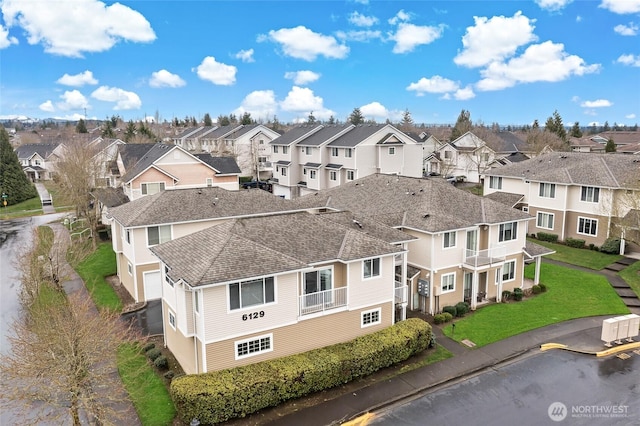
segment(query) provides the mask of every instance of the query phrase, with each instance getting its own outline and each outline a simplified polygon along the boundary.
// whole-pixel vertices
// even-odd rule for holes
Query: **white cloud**
[[[362,27],[369,27],[374,25],[378,23],[378,18],[374,16],[366,16],[355,11],[348,16],[348,21],[354,25]]]
[[[322,110],[323,108],[323,100],[320,96],[315,96],[313,91],[311,89],[293,86],[286,98],[282,101],[280,105],[283,110],[287,111],[306,112]]]
[[[271,90],[263,90],[259,91],[254,91],[247,95],[242,102],[240,107],[238,107],[233,113],[241,117],[246,112],[250,113],[253,119],[267,119],[275,115],[277,111],[277,103],[275,99],[275,93]]]
[[[459,84],[451,80],[442,77],[438,75],[436,75],[430,78],[421,78],[418,82],[412,83],[405,89],[409,91],[416,91],[418,96],[422,96],[425,93],[444,93],[457,91],[459,88]]]
[[[366,105],[361,106],[360,110],[364,117],[369,118],[386,119],[389,115],[389,111],[383,105],[378,102],[373,102]]]
[[[248,50],[241,50],[235,54],[235,58],[238,59],[242,60],[242,62],[249,63],[255,62],[255,61],[253,57],[254,52],[253,48]]]
[[[345,45],[339,44],[335,38],[331,36],[327,36],[314,32],[303,26],[299,26],[294,28],[285,28],[274,31],[269,31],[268,36],[272,41],[280,44],[285,55],[295,58],[311,61],[315,60],[319,56],[323,56],[327,58],[340,59],[345,58],[349,52],[349,48]]]
[[[535,0],[535,4],[536,2],[540,8],[545,10],[552,11],[558,11],[562,9],[572,2],[572,0]]]
[[[464,49],[454,58],[454,62],[458,65],[470,67],[479,67],[487,65],[494,61],[503,60],[513,55],[520,46],[536,41],[537,37],[533,33],[535,20],[530,19],[518,12],[513,17],[495,16],[489,19],[485,17],[474,17],[475,26],[469,27],[462,39]]]
[[[294,84],[298,86],[305,85],[312,82],[316,81],[320,78],[321,74],[316,73],[312,71],[306,70],[291,72],[286,72],[284,78],[293,80]]]
[[[398,24],[400,22],[405,22],[410,20],[411,18],[410,14],[404,11],[405,10],[400,10],[394,17],[389,19],[388,22],[389,24],[394,25]]]
[[[587,65],[582,58],[575,55],[570,55],[564,52],[564,45],[548,41],[541,44],[529,46],[521,56],[505,62],[493,62],[485,69],[481,71],[482,80],[477,83],[476,88],[483,91],[498,90],[514,86],[519,83],[528,83],[544,81],[549,82],[556,82],[564,80],[573,75],[581,75],[598,72],[602,66],[598,64]]]
[[[626,117],[624,118],[630,119],[634,119],[636,118],[636,114],[632,113],[624,116]]]
[[[468,86],[467,87],[456,90],[453,96],[456,100],[466,100],[471,99],[475,97],[475,94],[472,88],[473,87]]]
[[[56,103],[56,107],[61,110],[70,110],[88,108],[89,106],[88,100],[86,98],[80,91],[76,90],[69,91],[65,91],[60,97],[62,101]]]
[[[209,81],[217,85],[233,85],[236,80],[235,75],[236,77],[237,67],[217,62],[214,57],[209,56],[204,58],[201,64],[196,69],[198,77],[204,80]]]
[[[0,49],[3,49],[8,47],[13,44],[18,44],[18,40],[17,38],[13,36],[9,36],[9,34],[8,30],[4,26],[0,24]]]
[[[186,85],[186,82],[178,75],[170,72],[164,69],[157,71],[152,73],[151,78],[149,82],[149,86],[155,88],[161,88],[165,87],[174,88],[182,87]]]
[[[639,27],[635,24],[631,22],[627,25],[625,25],[621,24],[614,27],[614,31],[619,34],[623,36],[634,36],[638,34]]]
[[[72,57],[82,57],[84,52],[101,52],[109,49],[120,41],[135,42],[152,42],[156,36],[150,24],[142,14],[119,3],[108,5],[98,0],[68,0],[44,1],[4,0],[1,7],[7,27],[20,26],[25,32],[30,45],[42,44],[46,53]]]
[[[603,0],[599,7],[603,8],[615,13],[620,14],[625,14],[640,13],[640,0]]]
[[[417,46],[421,45],[428,44],[441,37],[444,29],[442,25],[437,27],[433,26],[419,26],[408,23],[400,23],[395,34],[389,36],[390,39],[395,41],[396,43],[393,49],[393,53],[405,53],[413,51]]]
[[[39,105],[39,109],[45,112],[54,112],[55,110],[55,108],[51,100],[47,100],[47,101]]]
[[[585,101],[580,104],[581,107],[588,108],[594,108],[609,107],[613,105],[609,100],[601,99],[597,99],[599,100],[589,101]]]
[[[626,65],[632,66],[635,67],[640,67],[640,55],[636,56],[632,54],[623,54],[618,58],[616,62]]]
[[[76,87],[81,87],[85,85],[94,85],[98,84],[98,80],[94,78],[92,72],[86,69],[84,72],[74,75],[70,75],[65,73],[62,77],[57,80],[58,85],[59,84]]]
[[[125,110],[138,109],[141,107],[142,103],[139,97],[136,93],[123,90],[119,88],[105,86],[101,86],[92,93],[91,97],[101,101],[111,102],[115,102],[114,110]]]
[[[336,36],[343,41],[348,40],[352,41],[365,42],[376,39],[382,39],[382,35],[381,31],[377,30],[360,30],[358,31],[346,31],[348,32],[340,31],[336,32]]]

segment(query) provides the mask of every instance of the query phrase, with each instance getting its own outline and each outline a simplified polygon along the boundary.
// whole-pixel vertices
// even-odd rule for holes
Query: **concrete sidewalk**
[[[479,348],[467,349],[458,343],[441,335],[438,326],[433,329],[440,338],[436,341],[447,348],[452,347],[455,356],[437,363],[399,375],[383,382],[379,382],[356,391],[285,416],[268,424],[281,425],[334,425],[354,418],[367,412],[397,403],[435,388],[478,373],[503,363],[515,360],[521,356],[535,354],[543,343],[561,343],[576,349],[594,352],[605,349],[600,337],[602,321],[612,316],[600,316],[572,320],[540,328]]]
[[[41,202],[43,214],[48,214],[55,213],[55,209],[52,203],[51,195],[42,183],[36,181],[35,186],[38,192]]]

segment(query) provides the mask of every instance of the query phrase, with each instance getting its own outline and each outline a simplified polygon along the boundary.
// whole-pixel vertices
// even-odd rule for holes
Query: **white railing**
[[[465,250],[463,262],[467,265],[475,267],[489,266],[496,263],[504,262],[506,257],[506,247],[496,247],[496,248],[481,250]]]
[[[407,303],[408,299],[408,286],[404,285],[406,286],[399,285],[400,283],[396,281],[396,286],[394,290],[395,300],[395,304],[402,303]]]
[[[341,288],[332,289],[313,293],[305,294],[299,297],[299,302],[300,316],[321,312],[342,307],[347,305],[347,287],[339,287]]]

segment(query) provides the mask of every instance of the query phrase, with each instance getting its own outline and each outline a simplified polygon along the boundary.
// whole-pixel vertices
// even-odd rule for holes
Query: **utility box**
[[[618,335],[618,323],[617,319],[613,318],[610,318],[603,320],[601,338],[605,342],[605,346],[611,347],[611,342],[616,340]]]
[[[640,330],[640,316],[636,314],[629,314],[624,317],[628,318],[629,322],[628,340],[631,341],[633,337],[637,337],[640,333],[639,328]]]
[[[621,316],[619,317],[615,317],[614,320],[616,320],[618,324],[616,343],[620,344],[622,339],[626,339],[628,337],[629,327],[629,319],[625,316]]]

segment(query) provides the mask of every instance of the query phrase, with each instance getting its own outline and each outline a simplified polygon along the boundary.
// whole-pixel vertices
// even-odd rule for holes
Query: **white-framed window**
[[[236,350],[235,357],[236,360],[253,356],[262,353],[270,352],[274,349],[272,343],[273,337],[273,333],[268,334],[234,342]]]
[[[517,238],[517,222],[511,222],[509,223],[505,223],[500,225],[499,230],[499,241],[502,242],[516,240]]]
[[[125,241],[129,244],[131,244],[131,231],[130,229],[126,229],[124,230],[125,236]]]
[[[168,266],[164,265],[164,274],[165,282],[171,286],[172,287],[174,287],[174,284],[173,279],[172,281],[168,275],[169,271],[169,270]]]
[[[282,176],[287,176],[287,169],[286,167],[282,167],[280,170]]]
[[[581,234],[593,236],[597,235],[597,228],[598,220],[596,219],[587,218],[583,217],[578,217],[578,233]]]
[[[278,152],[279,147],[277,145],[273,145],[272,148],[273,153],[275,154],[279,153]]]
[[[127,264],[127,270],[129,275],[133,275],[133,267],[131,263],[129,261]]]
[[[334,147],[332,147],[331,150],[331,156],[333,157],[337,157],[338,155],[338,148]]]
[[[235,310],[275,302],[275,286],[273,277],[266,277],[253,280],[234,283],[228,285],[229,293],[229,304],[230,310]]]
[[[363,328],[379,324],[381,323],[381,308],[377,308],[375,309],[361,312],[361,328]]]
[[[260,139],[259,141],[259,145],[263,145],[264,144],[264,140]]]
[[[490,176],[489,183],[489,188],[494,189],[502,189],[502,177],[492,176]]]
[[[169,322],[170,326],[175,330],[176,330],[176,318],[174,313],[170,310],[168,312]]]
[[[316,179],[317,171],[315,170],[310,170],[309,173],[309,178],[312,179]]]
[[[197,290],[193,292],[194,296],[194,310],[196,314],[199,314],[200,312],[200,291],[197,291]]]
[[[539,212],[537,214],[537,221],[536,225],[538,228],[553,229],[554,223],[554,214],[551,213]]]
[[[443,235],[443,248],[452,248],[456,246],[456,233],[455,231],[451,231],[449,232],[445,232]]]
[[[307,173],[307,169],[305,168],[303,168],[303,175],[305,175],[306,177]]]
[[[595,187],[583,186],[581,189],[581,201],[586,202],[598,203],[599,199],[599,188]]]
[[[455,273],[449,273],[441,276],[441,293],[444,293],[451,292],[455,291]]]
[[[515,279],[516,260],[511,260],[513,261],[506,262],[502,268],[502,282],[511,281]]]
[[[352,156],[352,149],[350,148],[345,148],[345,157],[347,158],[351,158]]]
[[[311,294],[329,290],[333,288],[333,268],[326,268],[304,273],[304,294]]]
[[[163,182],[157,182],[153,183],[142,183],[141,186],[141,191],[142,195],[152,195],[154,194],[165,190],[165,183]]]
[[[284,154],[288,154],[288,146],[283,146],[282,149],[282,153]]]
[[[363,278],[365,279],[380,276],[380,258],[374,258],[372,259],[368,259],[363,261]]]
[[[303,147],[302,150],[305,155],[311,155],[312,153],[312,148],[310,147]]]
[[[331,171],[330,170],[329,177],[331,181],[336,181],[337,179],[337,172],[335,171]]]
[[[388,150],[388,154],[391,155],[395,155],[395,147],[389,147]]]
[[[346,172],[346,176],[347,180],[354,180],[354,172],[353,170],[349,170]]]
[[[171,240],[171,225],[163,225],[161,226],[152,226],[147,228],[148,246],[154,246]]]
[[[454,154],[450,151],[444,151],[444,158],[447,159],[452,159],[453,155],[451,154]]]
[[[551,183],[546,183],[543,182],[539,183],[539,195],[540,197],[549,198],[555,198],[555,193],[556,185]]]
[[[213,185],[213,178],[206,178],[206,186],[208,187],[212,187]]]

